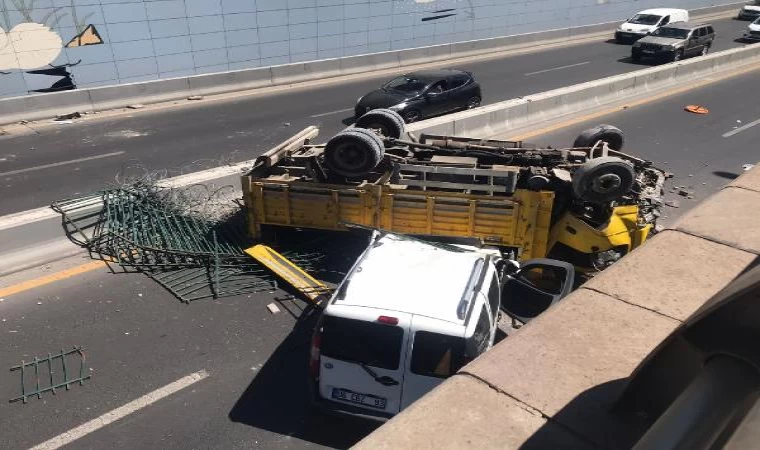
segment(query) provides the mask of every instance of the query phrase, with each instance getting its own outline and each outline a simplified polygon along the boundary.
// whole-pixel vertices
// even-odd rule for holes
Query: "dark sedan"
[[[445,69],[446,70],[424,71],[414,72],[397,77],[376,90],[369,93],[359,99],[355,108],[355,114],[358,118],[371,109],[386,108],[398,113],[409,123],[459,110],[475,108],[481,104],[481,87],[474,79],[471,73],[459,70]]]

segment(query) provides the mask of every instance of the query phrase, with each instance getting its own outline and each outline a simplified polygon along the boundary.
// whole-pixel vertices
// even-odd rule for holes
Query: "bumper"
[[[742,37],[743,40],[750,41],[759,42],[760,40],[760,35],[756,34],[744,33]]]
[[[382,423],[388,421],[394,414],[370,410],[356,406],[335,402],[323,398],[320,394],[316,380],[309,379],[309,391],[310,401],[312,408],[322,413],[342,417],[348,417]]]
[[[632,57],[638,59],[648,58],[655,59],[672,59],[675,54],[675,50],[644,51],[636,49],[632,49]]]
[[[639,34],[630,32],[626,32],[616,31],[615,36],[616,41],[625,42],[634,42],[646,36],[645,34]]]

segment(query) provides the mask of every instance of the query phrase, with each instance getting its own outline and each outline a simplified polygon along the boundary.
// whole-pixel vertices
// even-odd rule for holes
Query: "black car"
[[[378,89],[367,94],[359,99],[355,108],[355,114],[357,118],[372,109],[385,108],[392,110],[400,114],[404,119],[408,123],[458,110],[475,108],[481,104],[481,90],[480,86],[469,72],[451,69],[420,71],[400,76],[390,81]]]

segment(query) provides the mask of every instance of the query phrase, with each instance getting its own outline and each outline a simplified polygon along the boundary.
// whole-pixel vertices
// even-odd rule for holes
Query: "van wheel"
[[[706,56],[708,54],[709,50],[709,45],[705,45],[702,50],[701,52],[701,56]]]
[[[573,146],[577,148],[584,148],[593,147],[597,142],[602,141],[606,142],[611,149],[619,151],[623,148],[624,142],[624,134],[620,129],[614,126],[605,124],[601,124],[592,128],[582,131],[575,140]]]
[[[371,131],[361,128],[350,128],[339,133],[329,140],[325,147],[324,154],[324,162],[327,168],[337,174],[348,177],[356,177],[364,175],[373,170],[381,161],[384,155],[384,145],[382,139]]]
[[[361,116],[355,123],[355,127],[365,129],[370,129],[379,130],[382,136],[399,139],[405,132],[405,123],[403,118],[397,113],[388,109],[374,109]]]
[[[684,56],[684,52],[683,50],[679,50],[675,52],[672,58],[672,61],[675,62],[682,60]]]
[[[630,191],[634,181],[635,175],[632,165],[618,157],[601,157],[590,160],[579,167],[573,175],[572,182],[574,192],[576,197],[581,200],[593,203],[605,203],[619,199]]]

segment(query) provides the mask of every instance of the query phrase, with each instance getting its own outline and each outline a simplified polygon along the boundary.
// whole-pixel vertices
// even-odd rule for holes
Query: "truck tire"
[[[403,118],[397,113],[388,109],[375,109],[366,113],[356,120],[355,127],[365,129],[376,129],[380,130],[381,134],[386,137],[399,139],[405,132],[405,123]]]
[[[619,199],[630,191],[635,179],[634,167],[627,162],[617,157],[601,157],[590,160],[579,167],[573,175],[572,182],[574,194],[578,199],[593,203],[605,203]]]
[[[382,139],[371,131],[360,128],[350,128],[339,133],[329,140],[325,147],[324,154],[324,163],[327,168],[337,174],[348,177],[356,177],[364,175],[370,172],[381,162],[384,155],[384,147]]]
[[[599,141],[605,141],[611,149],[619,151],[623,148],[624,140],[623,132],[618,128],[614,126],[605,124],[601,124],[584,131],[575,139],[573,146],[577,148],[583,148],[592,147]]]

